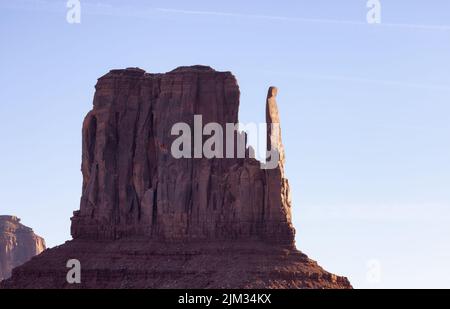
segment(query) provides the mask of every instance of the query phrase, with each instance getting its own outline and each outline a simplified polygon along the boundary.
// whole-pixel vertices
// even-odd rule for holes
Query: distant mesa
[[[292,224],[290,188],[284,173],[284,154],[280,130],[267,132],[267,141],[280,152],[278,168],[265,170],[260,168],[260,162],[247,155],[243,158],[211,159],[175,159],[168,150],[176,137],[170,134],[173,124],[183,122],[192,126],[194,115],[202,115],[204,123],[238,123],[238,116],[240,92],[236,79],[231,72],[217,72],[209,66],[180,67],[165,74],[148,73],[138,68],[112,70],[98,80],[92,109],[85,118],[82,131],[82,169],[83,179],[80,209],[73,213],[71,229],[73,239],[58,247],[48,250],[14,271],[12,277],[2,283],[3,287],[14,288],[352,288],[347,279],[327,272],[304,254],[297,250],[294,242],[295,230]],[[267,123],[279,122],[275,88],[271,88],[266,102],[261,102],[261,110],[266,106]],[[70,285],[66,280],[66,261],[77,258],[81,263],[81,284]]]
[[[34,233],[32,229],[20,223],[20,219],[15,216],[0,215],[0,281],[10,277],[12,269],[30,260],[31,258],[45,250],[45,240]]]

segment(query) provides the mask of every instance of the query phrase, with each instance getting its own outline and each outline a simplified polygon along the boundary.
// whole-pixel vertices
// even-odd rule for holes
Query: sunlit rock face
[[[9,277],[10,277],[12,269],[30,260],[34,256],[45,250],[45,243],[44,239],[36,235],[31,228],[27,227],[20,223],[20,219],[14,216],[1,215],[0,218],[0,281]]]

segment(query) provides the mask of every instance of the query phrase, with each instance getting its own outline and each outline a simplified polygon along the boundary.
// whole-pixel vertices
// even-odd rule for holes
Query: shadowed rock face
[[[98,80],[93,107],[84,120],[82,166],[83,186],[80,210],[73,213],[71,230],[74,240],[49,250],[13,271],[12,278],[1,283],[4,288],[274,288],[352,288],[347,279],[327,272],[295,248],[289,187],[283,171],[284,153],[280,131],[268,130],[268,141],[280,154],[278,167],[270,170],[261,169],[260,162],[249,157],[250,150],[242,159],[175,159],[171,153],[171,144],[178,137],[170,135],[174,123],[185,122],[193,128],[194,115],[203,115],[203,124],[214,122],[223,125],[238,122],[239,90],[236,80],[230,72],[218,72],[206,66],[179,67],[166,74],[150,74],[136,68],[113,70]],[[66,280],[66,261],[77,258],[81,263],[81,284],[69,285]],[[275,88],[270,88],[266,104],[267,123],[279,123]]]
[[[32,229],[21,224],[19,219],[14,216],[0,216],[0,281],[9,277],[11,274],[12,269],[30,260],[34,256],[45,250],[45,243],[44,239],[34,234]]]
[[[179,68],[166,74],[148,74],[139,69],[113,70],[98,80],[93,109],[86,117],[83,127],[83,192],[80,209],[72,219],[72,234],[74,238],[115,239],[131,235],[144,235],[153,239],[168,240],[245,239],[257,239],[293,245],[294,230],[291,224],[287,182],[283,179],[279,168],[271,170],[261,170],[259,162],[253,159],[175,159],[170,152],[172,143],[178,137],[171,135],[172,125],[181,122],[187,123],[193,129],[194,114],[202,116],[203,124],[214,122],[220,124],[225,131],[226,123],[238,124],[239,90],[235,77],[230,72],[218,72],[208,67],[196,66]]]

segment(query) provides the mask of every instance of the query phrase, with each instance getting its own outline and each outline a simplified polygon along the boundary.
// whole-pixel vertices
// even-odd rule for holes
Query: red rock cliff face
[[[0,216],[0,281],[9,277],[11,274],[12,269],[26,262],[36,255],[45,250],[45,243],[44,239],[34,234],[32,229],[25,226],[20,223],[20,219],[14,216]]]
[[[203,124],[214,122],[221,124],[224,129],[226,123],[238,123],[239,90],[235,77],[229,72],[218,72],[208,67],[197,66],[180,68],[165,74],[149,74],[139,69],[113,70],[98,80],[93,109],[86,117],[83,127],[83,192],[80,209],[72,219],[72,234],[74,238],[114,239],[132,235],[144,235],[154,239],[173,240],[224,239],[259,239],[274,242],[293,244],[294,230],[291,224],[290,213],[289,190],[279,168],[271,170],[261,170],[259,162],[253,159],[175,159],[170,152],[172,143],[177,136],[171,136],[171,128],[175,123],[184,122],[194,129],[194,115],[202,115]]]
[[[11,278],[0,283],[2,288],[291,288],[352,288],[348,280],[325,271],[318,264],[296,249],[294,243],[294,229],[291,223],[291,206],[288,181],[284,177],[284,154],[280,130],[267,129],[267,141],[279,154],[277,168],[262,170],[259,162],[249,157],[249,149],[242,159],[175,159],[171,153],[171,144],[177,136],[170,135],[174,123],[184,122],[193,126],[194,115],[203,115],[203,124],[214,122],[221,124],[238,122],[239,90],[234,76],[228,72],[217,72],[207,66],[180,67],[166,74],[149,74],[139,69],[114,70],[99,79],[96,88],[93,110],[88,113],[83,124],[83,151],[82,160],[83,188],[80,209],[73,214],[71,230],[74,239],[60,246],[47,250],[29,262],[14,269]],[[272,124],[280,123],[276,99],[277,89],[271,87],[266,102],[267,123]],[[66,279],[67,269],[66,264],[72,258],[81,262],[81,284],[69,284]]]

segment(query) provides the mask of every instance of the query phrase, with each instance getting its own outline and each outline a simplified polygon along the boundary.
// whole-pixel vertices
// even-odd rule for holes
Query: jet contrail
[[[347,20],[326,19],[303,18],[271,15],[260,15],[248,14],[232,13],[213,11],[205,11],[185,10],[162,8],[156,8],[156,10],[161,12],[191,15],[205,15],[227,17],[232,17],[247,18],[271,20],[298,22],[311,23],[332,24],[355,25],[363,25],[367,26],[368,22]],[[414,24],[392,23],[381,23],[374,26],[387,27],[392,27],[408,29],[425,30],[431,30],[450,31],[450,25],[432,25]]]
[[[82,3],[82,8],[86,8],[87,14],[99,15],[125,16],[130,17],[151,18],[151,12],[159,12],[173,14],[198,15],[226,17],[254,19],[260,19],[276,21],[298,22],[303,23],[330,24],[350,25],[359,26],[368,26],[369,24],[365,21],[330,19],[310,18],[294,17],[271,15],[245,14],[228,12],[212,11],[188,10],[165,8],[156,8],[136,9],[131,7],[115,6],[101,2],[93,3]],[[47,11],[57,11],[64,10],[66,6],[43,0],[15,0],[15,2],[10,2],[0,3],[0,7],[12,9],[21,9]],[[386,28],[395,28],[417,30],[425,30],[450,31],[450,25],[435,25],[417,24],[395,23],[382,23],[371,26]]]
[[[257,71],[263,74],[268,74],[284,76],[299,78],[307,80],[316,80],[342,82],[349,82],[371,84],[375,84],[387,86],[402,87],[420,89],[435,90],[446,91],[450,91],[450,85],[440,84],[420,83],[404,81],[389,80],[375,79],[360,77],[350,76],[328,75],[308,75],[292,73],[286,73],[281,71],[269,70],[259,70]]]

